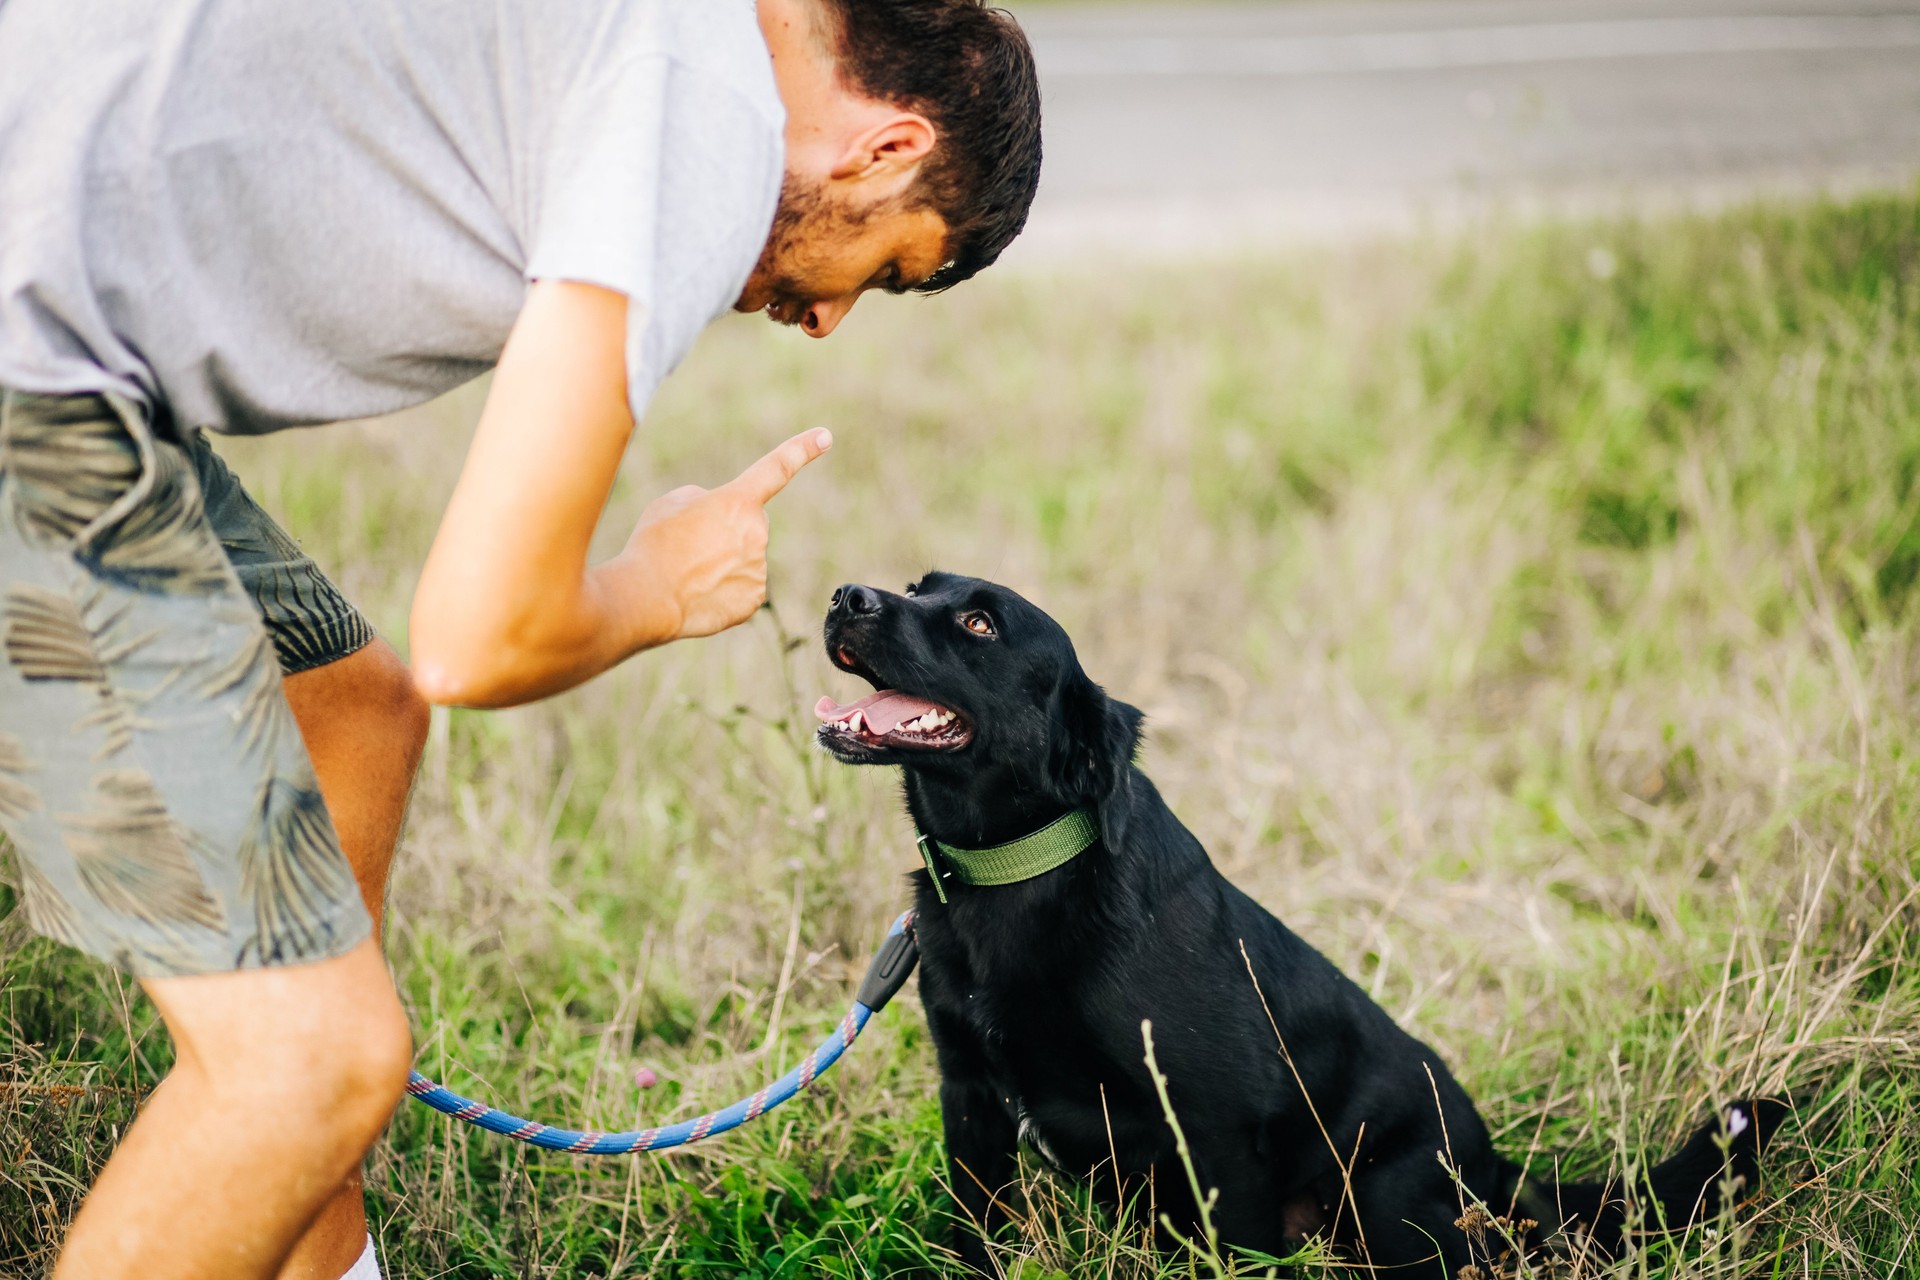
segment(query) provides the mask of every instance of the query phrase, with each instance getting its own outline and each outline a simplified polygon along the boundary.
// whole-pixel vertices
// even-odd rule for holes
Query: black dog
[[[991,888],[965,884],[934,854],[941,882],[916,872],[920,989],[942,1072],[941,1099],[953,1187],[968,1219],[990,1235],[1022,1140],[1063,1171],[1083,1175],[1116,1161],[1093,1185],[1132,1200],[1149,1175],[1157,1208],[1188,1233],[1199,1217],[1143,1056],[1141,1022],[1152,1021],[1161,1065],[1202,1186],[1219,1190],[1213,1217],[1224,1243],[1282,1256],[1316,1233],[1350,1256],[1410,1277],[1453,1277],[1482,1257],[1465,1210],[1476,1199],[1504,1218],[1533,1220],[1532,1242],[1566,1231],[1614,1253],[1630,1227],[1653,1230],[1714,1218],[1728,1186],[1758,1186],[1757,1152],[1784,1110],[1777,1103],[1735,1103],[1635,1186],[1557,1183],[1497,1155],[1475,1107],[1436,1053],[1407,1033],[1327,960],[1228,882],[1134,764],[1142,714],[1109,697],[1084,674],[1065,632],[1010,589],[936,572],[900,596],[853,584],[836,592],[825,623],[826,646],[836,666],[869,680],[879,693],[844,707],[821,700],[819,740],[844,762],[904,766],[907,804],[923,837],[966,852],[1016,841],[1079,809],[1091,815],[1085,851],[1040,876]],[[961,1232],[962,1256],[982,1273],[991,1267],[980,1235]]]

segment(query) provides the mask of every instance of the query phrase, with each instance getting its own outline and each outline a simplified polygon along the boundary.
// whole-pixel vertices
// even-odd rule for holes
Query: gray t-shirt
[[[782,180],[784,114],[751,0],[0,0],[0,385],[36,392],[117,391],[144,403],[163,402],[181,426],[249,433],[378,414],[429,398],[493,367],[532,278],[561,278],[598,284],[629,296],[628,391],[636,417],[702,329],[736,300],[767,237]]]

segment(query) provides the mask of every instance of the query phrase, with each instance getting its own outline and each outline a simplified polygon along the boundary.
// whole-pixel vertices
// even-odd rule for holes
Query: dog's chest
[[[1032,960],[1018,962],[965,945],[952,935],[923,931],[921,993],[927,1005],[951,1031],[962,1033],[1002,1073],[1029,1075],[1035,1067],[1086,1041],[1089,1032],[1077,986],[1057,966]]]
[[[1029,970],[1022,975],[981,976],[963,956],[923,943],[922,997],[931,1015],[935,1041],[945,1041],[943,1060],[976,1062],[1004,1112],[1015,1125],[1019,1139],[1055,1168],[1073,1173],[1110,1158],[1115,1130],[1127,1135],[1137,1128],[1131,1117],[1142,1087],[1137,1054],[1117,1053],[1099,1028],[1117,1020],[1107,1017],[1098,1027],[1088,1012],[1095,1003],[1080,984],[1056,981],[1054,973]]]

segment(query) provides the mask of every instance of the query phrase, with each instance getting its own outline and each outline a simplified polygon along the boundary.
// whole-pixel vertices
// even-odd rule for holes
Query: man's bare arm
[[[625,348],[628,301],[622,294],[577,282],[536,281],[501,358],[463,470],[416,589],[411,618],[412,664],[422,692],[434,702],[479,706],[509,706],[569,689],[643,649],[683,637],[710,634],[746,620],[765,598],[768,500],[832,443],[825,431],[806,432],[787,441],[728,484],[710,491],[687,485],[650,504],[622,553],[597,567],[586,564],[590,540],[633,428],[626,395]]]

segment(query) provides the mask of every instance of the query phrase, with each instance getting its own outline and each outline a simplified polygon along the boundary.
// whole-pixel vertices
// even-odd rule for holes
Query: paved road
[[[1761,190],[1858,189],[1920,179],[1920,0],[1334,0],[1326,3],[1156,4],[1023,10],[1041,64],[1049,157],[1029,234],[1012,254],[1030,263],[1088,252],[1231,249],[1249,242],[1398,226],[1501,206],[1579,208],[1721,201]]]

